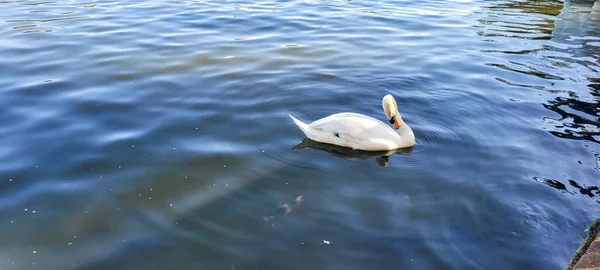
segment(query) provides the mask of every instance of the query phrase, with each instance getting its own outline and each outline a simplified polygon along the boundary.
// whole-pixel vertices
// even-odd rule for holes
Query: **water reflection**
[[[578,64],[597,74],[599,67],[598,56],[600,52],[600,43],[598,38],[600,34],[600,13],[592,11],[592,3],[574,3],[567,0],[556,21],[552,34],[553,41],[568,45],[565,52],[572,57],[568,59],[581,59],[566,63],[574,68]],[[579,79],[584,83],[588,82],[587,87],[588,93],[570,92],[569,97],[558,97],[544,105],[545,108],[557,113],[562,117],[558,119],[547,119],[549,123],[553,124],[555,129],[550,131],[555,137],[582,140],[598,143],[600,134],[599,110],[600,106],[600,85],[592,82],[598,82],[598,78],[586,77]],[[592,96],[591,101],[585,101],[583,96]]]
[[[413,152],[413,147],[386,151],[368,151],[354,150],[349,148],[328,144],[321,143],[305,138],[301,143],[293,147],[292,150],[304,149],[305,148],[310,148],[315,150],[329,153],[337,157],[347,160],[364,160],[374,158],[375,160],[380,166],[384,167],[388,166],[389,162],[389,157],[395,154],[409,154]]]
[[[600,25],[600,12],[594,10],[591,3],[567,3],[563,7],[554,23],[554,27],[552,31],[552,40],[563,44],[572,45],[567,47],[567,51],[571,56],[578,57],[592,57],[597,56],[600,51]],[[590,64],[598,64],[597,57],[595,61],[592,60]]]
[[[566,83],[570,82],[587,83],[595,78],[584,77],[580,74],[597,73],[598,69],[598,55],[600,51],[600,13],[592,11],[592,3],[568,3],[563,5],[562,1],[520,1],[496,4],[487,8],[492,11],[520,17],[524,13],[546,15],[533,20],[529,20],[525,23],[487,17],[479,20],[479,28],[485,29],[479,32],[486,42],[501,42],[510,49],[494,50],[481,50],[487,53],[500,53],[506,55],[501,62],[487,63],[487,65],[522,74],[535,77],[542,80],[529,80],[536,83],[529,84],[519,83],[503,78],[496,79],[511,86],[524,87],[555,93],[572,91]],[[511,44],[517,42],[521,43],[518,49],[513,50]],[[540,55],[534,59],[525,57],[525,55]],[[537,42],[518,41],[520,40],[536,40]],[[569,81],[564,83],[555,82],[564,80]],[[564,72],[570,68],[574,72]],[[535,61],[541,58],[544,62]],[[586,69],[581,72],[576,72],[580,69]],[[549,87],[547,81],[552,81]]]
[[[560,118],[556,119],[550,118],[545,119],[548,123],[554,125],[554,130],[548,131],[553,135],[562,138],[587,141],[600,143],[600,127],[598,115],[600,114],[600,105],[596,102],[587,102],[572,98],[557,97],[556,99],[551,101],[547,104],[542,104],[545,108],[553,111],[559,114]],[[600,93],[592,87],[590,87],[593,96],[600,97]]]
[[[481,19],[478,27],[484,29],[478,33],[487,42],[501,43],[488,45],[494,49],[482,51],[500,56],[485,64],[507,72],[505,76],[497,76],[496,80],[513,88],[532,89],[538,91],[538,95],[543,98],[542,107],[556,114],[543,117],[544,129],[554,136],[566,139],[580,141],[587,147],[600,143],[600,79],[598,75],[600,70],[600,13],[592,9],[593,2],[569,1],[537,1],[529,0],[495,4],[488,8],[494,12],[522,16],[526,14],[540,14],[533,19],[522,22],[517,22],[503,18],[498,19],[492,16]],[[534,176],[534,180],[567,194],[584,195],[600,203],[600,188],[592,183],[585,184],[585,179],[580,176],[574,177],[580,177],[581,183],[570,178],[567,182]],[[597,154],[592,150],[591,152],[598,162]],[[521,44],[513,48],[515,41]],[[596,166],[595,171],[600,171]]]

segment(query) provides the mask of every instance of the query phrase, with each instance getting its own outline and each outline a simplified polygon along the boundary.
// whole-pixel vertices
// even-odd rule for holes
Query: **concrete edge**
[[[580,246],[576,251],[573,257],[563,270],[572,270],[575,266],[579,260],[586,252],[591,244],[596,238],[600,232],[600,218],[599,218],[595,220],[595,222],[590,225],[588,230],[588,234]]]

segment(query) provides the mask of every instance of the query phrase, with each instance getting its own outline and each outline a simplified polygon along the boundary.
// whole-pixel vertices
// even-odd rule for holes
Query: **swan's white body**
[[[379,120],[365,115],[354,113],[342,113],[334,114],[307,124],[289,115],[295,123],[309,139],[319,142],[337,145],[354,149],[369,151],[382,151],[410,147],[415,144],[415,140],[413,132],[411,128],[403,122],[397,110],[395,102],[392,97],[388,95],[384,99],[383,104],[384,110],[389,119],[396,120],[396,124],[399,128],[395,129]]]

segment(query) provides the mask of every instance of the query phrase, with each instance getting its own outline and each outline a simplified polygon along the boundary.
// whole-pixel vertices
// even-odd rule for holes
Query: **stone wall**
[[[588,235],[579,248],[576,252],[573,258],[566,267],[565,270],[600,270],[600,217],[590,227],[588,231]]]

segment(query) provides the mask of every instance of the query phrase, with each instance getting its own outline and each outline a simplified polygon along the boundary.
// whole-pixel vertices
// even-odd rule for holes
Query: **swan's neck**
[[[415,138],[415,137],[412,129],[400,118],[398,120],[400,128],[396,130],[397,132],[404,141],[409,142],[413,142],[414,144]]]

